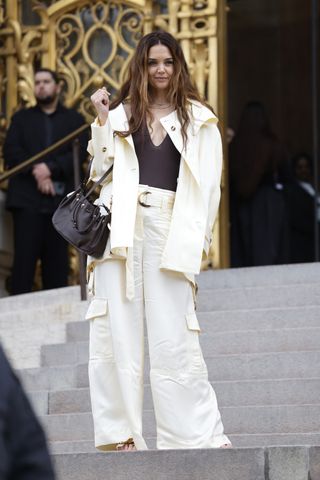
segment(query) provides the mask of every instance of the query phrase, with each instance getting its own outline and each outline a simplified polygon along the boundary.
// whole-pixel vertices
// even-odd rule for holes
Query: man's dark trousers
[[[68,285],[68,246],[66,242],[55,230],[52,224],[52,213],[42,213],[35,211],[20,208],[12,209],[14,229],[14,246],[15,252],[14,263],[12,271],[11,288],[11,294],[18,294],[30,292],[32,289],[37,259],[41,259],[42,271],[42,285],[43,289],[49,289],[61,287]]]

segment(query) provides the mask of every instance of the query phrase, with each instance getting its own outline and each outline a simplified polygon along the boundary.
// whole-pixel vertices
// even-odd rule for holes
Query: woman
[[[207,378],[207,371],[199,344],[199,328],[194,305],[194,274],[199,273],[203,253],[207,254],[220,197],[221,143],[215,115],[206,107],[191,83],[186,63],[180,46],[172,36],[164,32],[154,32],[142,38],[131,61],[128,78],[109,110],[109,94],[103,87],[90,97],[99,117],[92,126],[92,139],[88,151],[94,156],[91,173],[96,180],[114,163],[112,182],[103,186],[98,202],[112,205],[111,238],[102,261],[89,259],[89,285],[94,295],[86,317],[90,320],[90,351],[89,374],[96,447],[102,450],[119,449],[126,450],[147,448],[142,431],[143,378],[144,343],[143,318],[146,317],[150,362],[150,380],[157,426],[157,447],[161,449],[172,448],[200,448],[229,446],[230,442],[224,434],[215,394]]]
[[[246,104],[241,116],[239,127],[230,145],[229,157],[230,171],[230,201],[231,223],[231,262],[233,267],[243,267],[267,265],[286,263],[289,259],[288,252],[288,241],[287,216],[285,205],[284,185],[290,178],[288,159],[284,148],[273,133],[264,106],[259,102],[253,101]]]

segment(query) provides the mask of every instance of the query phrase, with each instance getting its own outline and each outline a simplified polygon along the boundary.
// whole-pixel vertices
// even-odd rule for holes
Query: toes
[[[116,447],[116,451],[135,451],[137,450],[134,444],[135,443],[119,443]]]

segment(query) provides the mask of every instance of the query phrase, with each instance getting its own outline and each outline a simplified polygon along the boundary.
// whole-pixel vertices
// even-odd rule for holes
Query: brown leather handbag
[[[99,180],[88,189],[87,184],[89,176],[89,169],[86,177],[76,190],[70,193],[63,198],[53,215],[52,220],[53,226],[64,239],[79,251],[99,259],[103,254],[110,234],[111,210],[104,205],[98,205],[94,204],[94,191],[107,177],[113,169],[113,164]],[[101,206],[106,212],[101,213]]]

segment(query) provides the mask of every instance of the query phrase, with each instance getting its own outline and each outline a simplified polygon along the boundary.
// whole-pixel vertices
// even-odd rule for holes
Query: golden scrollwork
[[[81,110],[88,120],[92,113],[89,108],[86,99],[93,90],[107,84],[109,89],[112,93],[118,90],[122,81],[135,46],[142,32],[142,22],[143,16],[141,10],[119,3],[100,0],[96,2],[84,2],[73,10],[65,13],[56,20],[55,33],[55,39],[56,63],[59,75],[65,81],[66,103],[70,106],[81,106]]]
[[[4,21],[4,7],[3,0],[0,0],[0,25],[2,25]]]
[[[7,22],[8,27],[12,30],[16,52],[17,68],[17,82],[19,99],[19,103],[22,103],[27,106],[33,105],[35,101],[33,90],[33,60],[37,50],[34,48],[34,44],[41,36],[39,32],[35,31],[29,31],[24,35],[23,35],[20,23],[16,20],[9,18]]]

